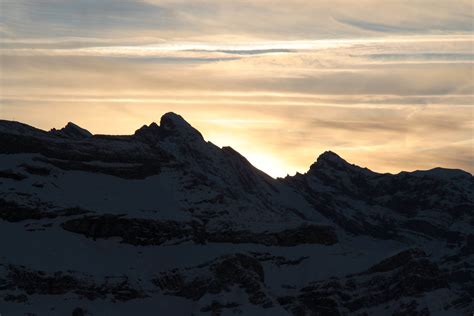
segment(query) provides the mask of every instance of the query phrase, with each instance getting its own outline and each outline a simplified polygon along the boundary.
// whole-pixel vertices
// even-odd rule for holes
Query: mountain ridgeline
[[[18,122],[0,120],[0,313],[7,315],[135,315],[202,315],[468,315],[474,310],[474,179],[468,172],[444,168],[395,174],[381,174],[349,163],[330,150],[319,156],[306,173],[274,179],[252,166],[247,159],[230,147],[219,148],[207,140],[178,114],[168,113],[157,123],[143,126],[132,135],[121,136],[95,135],[71,122],[59,130],[44,131]]]

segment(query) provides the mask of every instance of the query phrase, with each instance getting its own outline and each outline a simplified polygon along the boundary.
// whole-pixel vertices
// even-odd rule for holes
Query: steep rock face
[[[156,123],[144,126],[129,136],[93,135],[72,123],[60,130],[45,132],[17,122],[0,121],[0,312],[7,314],[70,315],[135,314],[138,308],[143,314],[224,315],[453,315],[470,313],[473,309],[474,269],[474,179],[464,171],[438,168],[426,171],[381,174],[351,164],[332,152],[324,152],[306,173],[275,180],[258,169],[231,147],[220,148],[205,140],[202,135],[179,115],[168,112]]]
[[[429,171],[403,172],[395,175],[389,174],[380,174],[348,163],[332,152],[325,152],[306,174],[287,177],[284,181],[304,194],[314,207],[352,234],[365,234],[376,238],[391,239],[410,239],[412,234],[421,235],[428,239],[438,239],[451,243],[459,243],[470,229],[469,219],[474,215],[474,181],[471,175],[462,171],[437,168]],[[452,225],[458,221],[461,225]]]
[[[405,313],[402,298],[423,296],[430,292],[441,289],[448,289],[449,285],[447,275],[441,271],[437,265],[429,261],[423,251],[414,249],[405,251],[386,259],[363,272],[341,278],[336,278],[326,281],[315,282],[301,289],[295,297],[283,297],[279,300],[295,315],[319,314],[324,315],[330,314],[339,315],[347,315],[356,313],[363,309],[375,309],[381,305],[388,304],[385,313],[392,314]],[[429,308],[422,307],[419,313],[429,315]],[[419,305],[415,302],[415,307]]]
[[[235,255],[221,257],[211,262],[195,267],[188,268],[184,271],[174,270],[163,273],[152,281],[156,285],[163,290],[169,295],[181,296],[193,300],[199,300],[205,295],[215,295],[229,290],[233,287],[238,287],[243,289],[247,295],[249,300],[252,304],[259,305],[267,308],[272,306],[271,300],[264,291],[264,270],[260,263],[254,258],[245,254],[233,254]],[[193,278],[186,276],[192,270]]]

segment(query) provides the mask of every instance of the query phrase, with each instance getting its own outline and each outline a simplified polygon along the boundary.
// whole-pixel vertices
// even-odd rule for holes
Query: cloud
[[[417,29],[404,26],[392,25],[388,25],[379,23],[375,23],[361,20],[357,20],[342,18],[335,18],[336,21],[347,25],[365,30],[377,32],[388,33],[413,33]]]
[[[0,16],[2,23],[2,28],[14,37],[66,37],[70,36],[122,38],[147,37],[170,41],[180,39],[197,39],[213,36],[221,37],[226,36],[240,37],[250,39],[307,39],[346,38],[375,36],[379,33],[404,34],[432,34],[457,33],[472,34],[472,3],[468,0],[459,0],[443,2],[433,0],[411,1],[386,1],[364,0],[355,2],[347,0],[323,1],[290,1],[275,0],[249,1],[245,0],[227,1],[208,0],[204,1],[106,0],[95,1],[91,0],[39,0],[35,1],[19,0],[3,0]]]
[[[440,1],[429,0],[411,1],[340,0],[328,1],[237,0],[233,1],[201,0],[190,1],[180,0],[37,0],[3,0],[0,5],[0,66],[0,118],[23,121],[45,129],[59,127],[72,120],[97,133],[130,134],[137,128],[169,111],[180,112],[209,139],[219,145],[232,145],[264,170],[269,163],[281,170],[279,174],[304,172],[320,153],[330,148],[350,161],[381,171],[393,172],[440,166],[463,168],[473,172],[473,111],[474,105],[472,5],[470,0]]]
[[[6,29],[10,31],[14,38],[29,37],[49,37],[53,38],[64,36],[104,36],[120,32],[129,33],[135,31],[141,31],[153,27],[158,28],[172,27],[172,13],[164,8],[139,1],[127,0],[116,1],[112,0],[102,0],[98,1],[88,0],[39,0],[35,1],[19,0],[2,1],[1,20]]]

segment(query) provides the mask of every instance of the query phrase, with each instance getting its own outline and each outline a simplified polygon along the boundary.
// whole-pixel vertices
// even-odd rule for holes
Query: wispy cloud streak
[[[393,172],[438,166],[457,167],[473,172],[474,85],[473,4],[470,0],[440,1],[429,0],[411,1],[340,0],[328,1],[239,0],[233,1],[199,0],[63,0],[2,0],[0,6],[0,118],[19,120],[47,129],[60,126],[71,120],[97,133],[131,133],[145,122],[156,120],[166,111],[176,111],[183,115],[210,140],[220,145],[231,145],[248,157],[259,167],[275,175],[305,171],[319,153],[328,149],[335,150],[351,161],[381,171]]]

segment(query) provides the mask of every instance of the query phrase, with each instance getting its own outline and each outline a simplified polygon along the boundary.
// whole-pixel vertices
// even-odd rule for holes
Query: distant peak
[[[458,169],[451,169],[438,167],[428,170],[419,170],[409,173],[415,176],[428,176],[447,179],[450,179],[462,177],[471,178],[472,176],[471,174],[465,171]]]
[[[311,165],[310,169],[310,173],[311,171],[325,169],[323,170],[335,169],[342,170],[352,166],[352,165],[335,153],[331,151],[326,151],[320,155],[315,162]]]
[[[65,127],[59,130],[57,130],[53,128],[50,132],[58,136],[75,139],[81,139],[88,138],[94,136],[89,131],[71,122],[68,122]]]
[[[327,163],[325,162],[340,164],[349,164],[345,160],[335,153],[331,151],[326,151],[318,157],[316,163]]]
[[[369,174],[375,174],[371,170],[357,166],[348,162],[335,153],[331,151],[326,151],[318,157],[316,161],[310,168],[309,173],[318,172],[336,171],[349,172],[361,172]]]
[[[177,114],[172,112],[168,112],[161,117],[160,123],[160,127],[165,130],[185,136],[198,137],[202,139],[203,138],[200,132],[194,128],[181,116]]]

